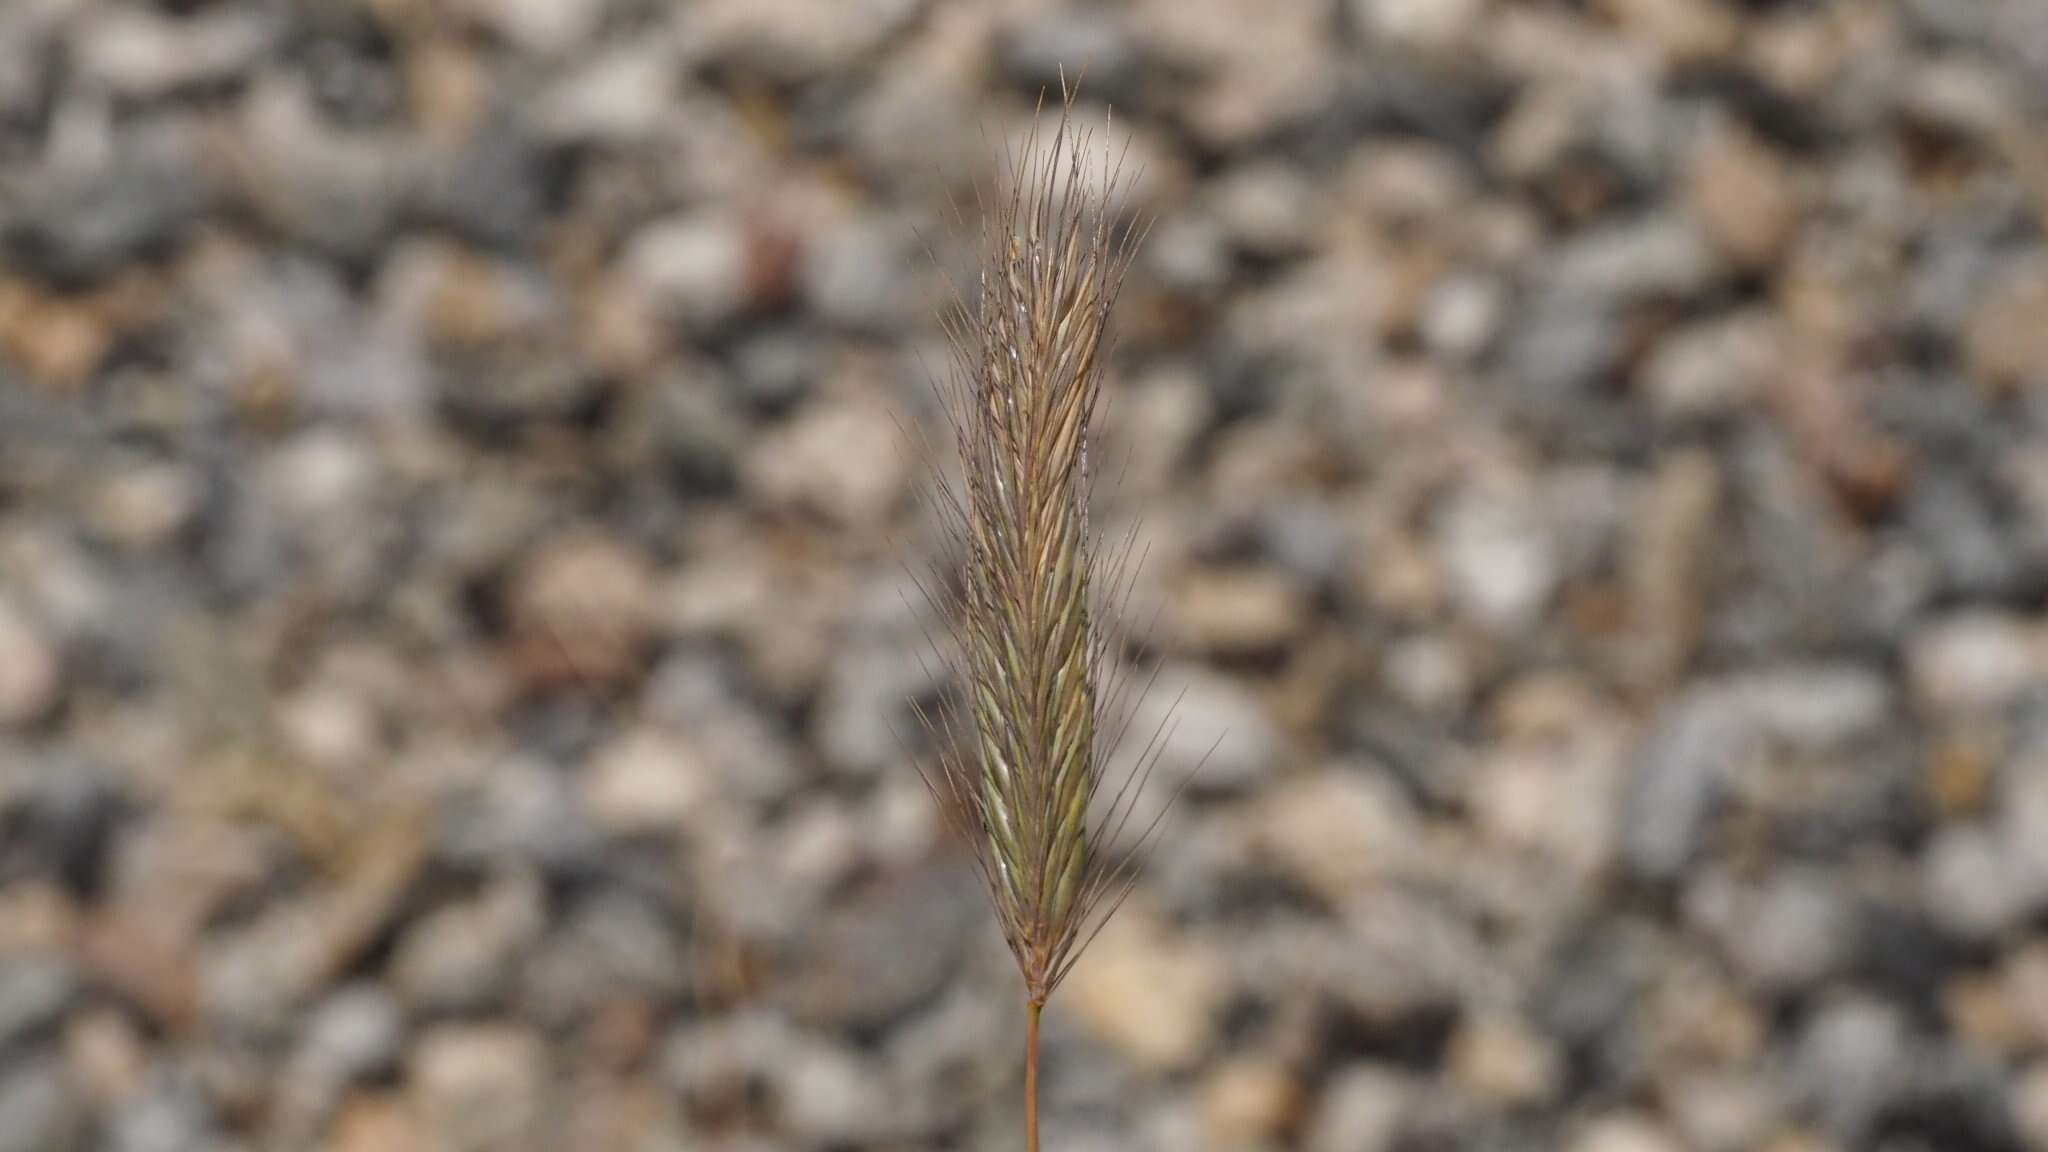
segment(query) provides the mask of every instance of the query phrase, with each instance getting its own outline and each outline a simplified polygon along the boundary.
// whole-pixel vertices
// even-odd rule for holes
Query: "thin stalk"
[[[1039,1066],[1039,1035],[1042,1004],[1036,1000],[1027,1004],[1028,1017],[1026,1043],[1025,1086],[1025,1130],[1026,1152],[1039,1152],[1038,1076]]]

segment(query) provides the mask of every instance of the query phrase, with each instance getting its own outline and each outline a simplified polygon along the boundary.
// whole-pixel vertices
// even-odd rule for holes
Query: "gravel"
[[[929,647],[946,632],[915,583],[957,561],[918,488],[948,432],[929,383],[950,370],[931,310],[973,279],[974,212],[1044,89],[1079,80],[1078,124],[1130,153],[1133,219],[1151,227],[1120,306],[1094,473],[1097,523],[1143,558],[1113,654],[1135,687],[1113,781],[1158,737],[1155,779],[1106,851],[1123,852],[1187,783],[1125,910],[1047,1013],[1051,1146],[1341,1152],[1528,1146],[1606,1152],[2036,1147],[2048,1138],[2041,919],[2048,893],[2048,193],[2038,141],[2048,30],[2038,1],[1765,4],[1664,0],[1533,6],[1496,0],[974,0],[458,0],[434,4],[21,0],[0,4],[0,1152],[620,1148],[927,1152],[1014,1140],[1019,990],[969,857],[905,762],[932,750],[916,714],[949,686]]]

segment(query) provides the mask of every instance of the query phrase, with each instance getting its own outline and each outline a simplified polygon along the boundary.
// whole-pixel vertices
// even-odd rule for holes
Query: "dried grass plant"
[[[1102,396],[1109,317],[1144,227],[1131,220],[1124,158],[1101,146],[1100,180],[1092,182],[1095,136],[1073,124],[1074,94],[1063,84],[1062,106],[1049,142],[1040,138],[1043,107],[1019,154],[1004,155],[1005,186],[997,197],[978,196],[980,260],[972,297],[955,285],[952,304],[940,315],[954,363],[938,386],[961,468],[957,481],[935,473],[931,486],[957,569],[918,582],[948,626],[940,649],[957,695],[950,708],[913,708],[938,747],[935,765],[920,770],[958,835],[969,844],[1026,987],[1025,1138],[1027,1152],[1038,1152],[1038,1054],[1040,1010],[1129,892],[1139,863],[1171,801],[1144,822],[1130,851],[1116,852],[1172,731],[1163,723],[1113,782],[1110,771],[1133,715],[1126,693],[1151,689],[1120,657],[1111,618],[1126,612],[1137,571],[1129,536],[1107,547],[1090,528],[1091,434]]]

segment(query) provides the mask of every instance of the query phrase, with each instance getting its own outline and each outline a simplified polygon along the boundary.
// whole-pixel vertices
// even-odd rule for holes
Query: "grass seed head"
[[[1001,196],[982,199],[979,270],[971,295],[961,290],[941,317],[953,356],[951,379],[939,384],[962,470],[958,480],[932,482],[959,566],[933,583],[949,627],[947,653],[961,698],[954,717],[926,723],[942,749],[927,781],[972,848],[1033,1005],[1044,1003],[1127,891],[1136,853],[1119,861],[1109,850],[1144,789],[1163,742],[1157,732],[1127,779],[1105,789],[1104,767],[1115,751],[1123,692],[1104,619],[1129,593],[1128,547],[1104,549],[1089,528],[1090,435],[1101,397],[1108,321],[1142,228],[1129,224],[1124,159],[1073,123],[1073,93],[1067,91],[1049,141],[1034,127],[1017,155],[1006,155]]]

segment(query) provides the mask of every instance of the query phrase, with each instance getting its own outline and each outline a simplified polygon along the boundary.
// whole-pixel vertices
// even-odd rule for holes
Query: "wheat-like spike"
[[[959,571],[912,581],[942,612],[962,702],[962,723],[918,717],[942,749],[926,783],[973,849],[1034,1007],[1050,996],[1114,901],[1128,870],[1103,851],[1111,830],[1129,815],[1130,779],[1090,827],[1106,761],[1127,720],[1117,713],[1127,688],[1099,613],[1118,611],[1129,590],[1131,536],[1104,552],[1088,524],[1090,432],[1100,404],[1108,319],[1142,228],[1118,226],[1128,193],[1122,158],[1104,149],[1100,181],[1090,192],[1091,135],[1072,124],[1073,92],[1066,88],[1051,140],[1042,142],[1036,120],[1019,153],[1005,153],[1007,185],[999,196],[976,197],[982,209],[980,265],[971,301],[961,291],[940,318],[953,358],[952,380],[940,389],[963,468],[957,488],[935,478],[935,506],[961,562]]]

